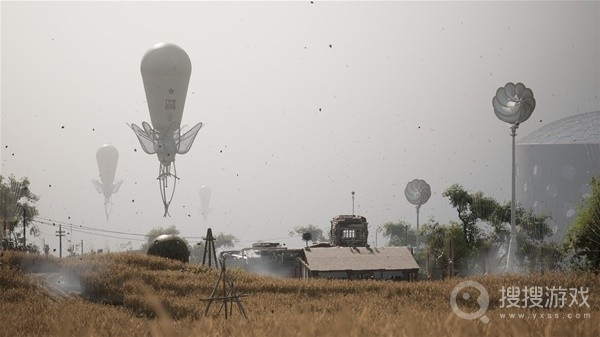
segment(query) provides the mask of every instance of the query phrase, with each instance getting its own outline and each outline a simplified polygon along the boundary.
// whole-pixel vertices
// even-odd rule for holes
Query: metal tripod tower
[[[216,251],[214,243],[215,239],[212,234],[212,229],[208,227],[206,237],[204,238],[205,242],[204,249],[202,265],[204,266],[206,264],[207,256],[207,252],[208,254],[208,268],[212,267],[212,261],[214,258],[214,263],[216,268],[218,268],[218,260],[216,255]]]

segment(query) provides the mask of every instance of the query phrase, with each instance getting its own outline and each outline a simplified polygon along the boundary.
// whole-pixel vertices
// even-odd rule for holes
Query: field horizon
[[[596,336],[600,335],[598,275],[590,273],[550,273],[526,275],[506,274],[408,282],[375,281],[371,280],[283,279],[253,274],[237,269],[227,269],[227,276],[233,283],[236,293],[248,295],[240,298],[248,318],[244,318],[236,305],[232,306],[229,319],[225,318],[220,302],[214,302],[205,317],[206,302],[219,278],[220,270],[136,253],[113,253],[61,259],[17,252],[4,252],[0,260],[0,306],[1,336],[341,336]],[[223,290],[219,287],[214,296],[221,296]]]

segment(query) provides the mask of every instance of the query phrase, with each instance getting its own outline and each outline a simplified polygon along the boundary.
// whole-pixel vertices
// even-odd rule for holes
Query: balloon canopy
[[[187,93],[191,70],[191,64],[190,59],[185,51],[178,46],[170,43],[160,43],[155,45],[144,54],[141,64],[141,70],[146,97],[152,124],[156,131],[163,134],[167,132],[172,125],[180,125]]]
[[[123,181],[114,182],[119,155],[115,146],[109,144],[105,144],[96,151],[96,158],[99,171],[100,181],[96,180],[91,180],[98,193],[103,194],[105,198],[105,212],[107,220],[112,209],[112,204],[111,200],[112,194],[117,193]]]
[[[429,185],[423,180],[415,179],[408,183],[405,189],[405,195],[407,199],[411,204],[420,206],[426,203],[431,195],[431,190]]]
[[[502,121],[512,124],[519,124],[527,120],[531,115],[535,108],[536,102],[531,89],[525,87],[525,85],[521,83],[516,84],[509,82],[503,87],[498,88],[496,94],[492,100],[492,104],[496,115]]]
[[[117,165],[119,157],[118,151],[115,146],[109,144],[105,144],[98,149],[96,153],[97,162],[100,175],[100,179],[103,184],[109,183],[112,184],[114,180],[116,172]]]

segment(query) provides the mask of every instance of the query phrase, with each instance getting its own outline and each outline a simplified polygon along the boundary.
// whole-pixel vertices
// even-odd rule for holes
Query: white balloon
[[[405,189],[405,195],[407,199],[411,204],[416,205],[422,205],[427,202],[431,195],[431,190],[429,185],[423,180],[415,179],[408,183]]]
[[[509,82],[503,87],[498,88],[495,95],[492,100],[492,104],[496,115],[502,121],[512,124],[518,124],[527,120],[531,115],[535,108],[536,102],[531,89],[525,87],[525,85],[521,83],[516,84]]]
[[[170,43],[159,43],[154,46],[145,53],[142,59],[141,66],[141,70],[146,97],[153,127],[160,134],[165,134],[172,124],[180,126],[191,73],[191,64],[190,59],[186,52],[178,46]]]

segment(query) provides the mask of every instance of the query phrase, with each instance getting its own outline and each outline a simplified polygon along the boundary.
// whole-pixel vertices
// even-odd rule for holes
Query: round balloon
[[[493,99],[492,103],[496,116],[503,121],[512,124],[517,124],[526,121],[531,115],[535,108],[536,102],[531,89],[525,87],[524,83],[519,83],[515,84],[510,82],[503,87],[498,88],[496,94]]]
[[[414,179],[414,180],[408,183],[405,189],[405,195],[407,199],[411,204],[418,205],[422,205],[427,202],[431,195],[431,190],[429,185],[423,180],[418,179]]]

